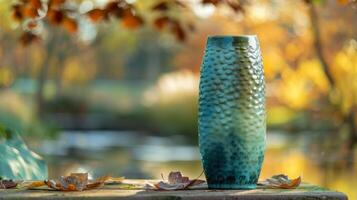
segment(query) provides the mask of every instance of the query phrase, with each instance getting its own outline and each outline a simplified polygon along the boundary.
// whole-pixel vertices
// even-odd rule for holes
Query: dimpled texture
[[[266,142],[265,85],[264,74],[259,44],[258,40],[256,36],[238,36],[236,37],[210,37],[207,43],[203,63],[201,67],[200,87],[199,100],[199,144],[203,165],[209,188],[216,189],[251,189],[255,188],[259,177],[263,160]]]

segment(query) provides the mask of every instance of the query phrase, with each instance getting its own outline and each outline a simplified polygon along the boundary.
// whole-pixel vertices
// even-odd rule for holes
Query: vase
[[[266,143],[266,123],[265,100],[265,83],[263,67],[258,38],[252,34],[247,36],[212,36],[208,38],[201,70],[199,92],[199,144],[203,167],[209,188],[214,189],[255,189],[259,177],[263,160]]]

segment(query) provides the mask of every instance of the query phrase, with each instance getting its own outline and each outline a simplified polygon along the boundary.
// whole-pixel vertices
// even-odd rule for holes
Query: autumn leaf
[[[115,178],[110,176],[103,176],[96,179],[92,181],[88,179],[88,173],[73,173],[68,176],[63,176],[58,179],[60,180],[54,180],[36,181],[26,185],[25,187],[28,189],[34,189],[40,187],[46,186],[54,190],[61,191],[80,191],[93,189],[101,187],[106,184],[121,183],[124,179],[124,177]]]
[[[269,178],[264,181],[259,183],[261,185],[265,186],[269,188],[273,188],[290,189],[295,188],[299,186],[301,182],[301,178],[300,176],[294,179],[289,179],[288,176],[287,176],[283,174],[278,174],[280,175],[275,175],[270,178]]]
[[[60,186],[61,190],[70,191],[81,191],[85,189],[88,182],[88,173],[73,173],[69,176],[63,177],[60,178]]]
[[[38,9],[42,7],[42,5],[41,0],[29,0],[30,5],[34,8]]]
[[[167,26],[170,21],[170,18],[166,16],[161,16],[163,17],[160,17],[154,20],[154,25],[158,30],[162,30],[165,26]]]
[[[35,18],[39,16],[37,9],[38,8],[33,7],[29,5],[28,5],[24,7],[23,10],[23,15],[26,17]]]
[[[227,3],[230,8],[235,12],[238,13],[238,12],[242,12],[244,11],[242,6],[237,2],[239,1],[230,0],[232,1],[228,1]]]
[[[217,5],[223,1],[221,0],[202,0],[202,4],[210,4]]]
[[[139,27],[143,24],[143,19],[140,17],[136,15],[134,15],[132,10],[130,9],[126,9],[125,11],[124,9],[124,14],[122,20],[123,25],[128,28],[131,29],[135,29]]]
[[[33,42],[39,41],[39,37],[36,35],[30,32],[25,32],[21,35],[20,40],[21,44],[25,46],[26,46]]]
[[[184,41],[186,38],[186,34],[184,30],[178,21],[174,21],[171,26],[171,32],[173,33],[177,40],[182,41]]]
[[[70,33],[74,33],[77,32],[78,28],[78,26],[77,22],[73,19],[66,17],[65,17],[62,22],[62,26]]]
[[[168,3],[165,1],[161,1],[163,2],[160,2],[156,4],[152,7],[152,10],[157,11],[164,11],[168,10],[169,6],[168,8]]]
[[[168,182],[161,181],[155,184],[151,185],[152,188],[159,190],[182,190],[187,189],[191,186],[198,185],[204,183],[205,181],[197,179],[190,180],[189,177],[182,176],[181,172],[170,172],[170,173],[168,176]]]
[[[16,187],[18,183],[13,181],[14,180],[0,180],[0,189],[9,189],[14,188]]]
[[[32,189],[44,186],[46,186],[46,185],[45,181],[33,181],[29,182],[24,182],[23,187],[27,188],[28,189]]]
[[[22,6],[17,4],[18,5],[13,5],[12,10],[12,16],[15,20],[20,21],[22,20],[24,16],[23,15],[23,8]]]
[[[95,8],[97,9],[89,10],[91,11],[87,12],[87,16],[89,17],[92,22],[97,22],[104,18],[105,16],[105,11],[101,9]]]
[[[115,12],[119,7],[118,6],[118,2],[116,1],[112,1],[114,2],[110,2],[106,5],[104,10],[105,10],[110,13],[111,12]]]
[[[50,0],[48,4],[50,8],[57,7],[58,7],[64,4],[66,0]]]
[[[58,10],[50,9],[47,14],[47,16],[50,22],[57,25],[62,23],[64,16],[63,12]]]
[[[124,14],[124,8],[120,7],[117,7],[115,10],[111,11],[111,14],[117,17],[118,18],[122,18]]]

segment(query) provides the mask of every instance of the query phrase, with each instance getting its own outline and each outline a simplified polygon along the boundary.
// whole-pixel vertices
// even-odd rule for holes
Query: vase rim
[[[255,35],[210,35],[207,40],[210,41],[222,41],[231,40],[244,42],[253,41],[257,40],[257,36]]]
[[[258,36],[254,34],[250,35],[211,35],[207,37],[210,38],[235,38],[240,39],[255,38]]]

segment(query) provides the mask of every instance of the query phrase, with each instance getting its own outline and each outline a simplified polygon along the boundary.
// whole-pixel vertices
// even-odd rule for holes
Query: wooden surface
[[[222,199],[227,200],[235,199],[240,200],[266,200],[270,199],[285,200],[343,200],[347,199],[345,194],[321,188],[320,187],[307,184],[302,184],[298,189],[268,189],[260,188],[253,190],[207,190],[205,187],[191,190],[171,191],[162,191],[144,190],[124,188],[117,185],[104,186],[104,188],[79,192],[64,192],[52,191],[44,189],[29,190],[19,189],[14,189],[0,190],[0,199],[80,199],[117,199],[140,200],[151,200],[155,199],[164,200],[176,200],[180,199],[187,200],[205,199],[210,200],[218,200]]]

